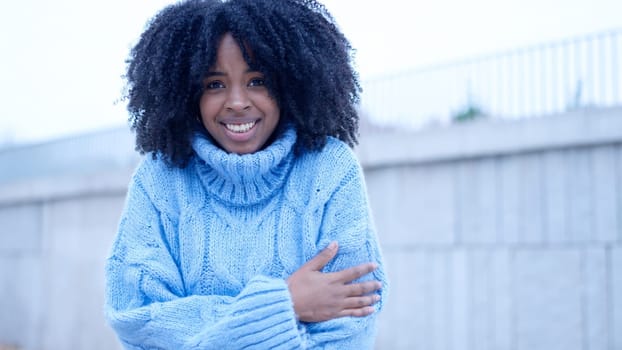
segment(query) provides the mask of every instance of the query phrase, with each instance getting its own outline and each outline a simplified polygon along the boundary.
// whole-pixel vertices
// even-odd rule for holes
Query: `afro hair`
[[[319,150],[325,145],[327,136],[335,137],[352,146],[357,142],[359,116],[355,107],[359,100],[360,87],[358,76],[352,66],[353,49],[323,5],[313,0],[189,0],[168,6],[151,19],[128,58],[126,95],[131,127],[136,133],[136,148],[141,154],[152,152],[154,157],[159,153],[169,165],[183,167],[194,154],[191,145],[192,135],[197,132],[207,133],[200,121],[199,101],[204,89],[203,81],[206,74],[215,63],[218,45],[225,34],[230,33],[237,41],[249,66],[265,75],[265,84],[280,108],[280,121],[275,133],[282,133],[286,125],[293,125],[297,132],[296,153]]]

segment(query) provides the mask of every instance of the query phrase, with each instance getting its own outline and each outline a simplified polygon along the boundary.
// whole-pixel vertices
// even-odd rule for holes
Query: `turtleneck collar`
[[[257,203],[271,196],[276,189],[280,188],[291,167],[293,158],[293,149],[296,139],[296,131],[292,128],[288,128],[281,136],[265,149],[254,153],[241,155],[228,153],[212,143],[205,135],[196,134],[192,142],[192,146],[198,157],[198,163],[197,170],[201,180],[209,193],[222,201],[236,205],[249,205]]]

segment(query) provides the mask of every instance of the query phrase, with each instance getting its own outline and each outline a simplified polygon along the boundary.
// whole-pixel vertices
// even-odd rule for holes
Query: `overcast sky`
[[[22,0],[3,3],[0,7],[0,123],[0,144],[37,142],[105,127],[112,127],[126,124],[127,116],[124,106],[115,102],[121,95],[124,60],[131,45],[137,38],[148,18],[171,1],[159,0],[115,0],[99,1],[77,0]],[[325,4],[357,50],[357,67],[363,80],[387,74],[504,50],[622,27],[622,0],[458,0],[406,1],[324,0]]]

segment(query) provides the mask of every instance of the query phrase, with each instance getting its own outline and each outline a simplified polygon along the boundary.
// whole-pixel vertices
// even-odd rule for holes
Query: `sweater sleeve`
[[[338,271],[368,262],[375,262],[378,266],[377,270],[357,281],[370,280],[376,280],[382,283],[382,288],[378,293],[382,299],[375,305],[376,312],[371,315],[362,318],[354,317],[345,317],[317,323],[303,324],[305,330],[304,341],[313,349],[372,349],[374,345],[376,329],[376,318],[386,299],[388,288],[388,282],[385,274],[384,265],[371,214],[368,203],[365,185],[362,170],[356,159],[352,159],[351,166],[344,179],[326,203],[318,243],[318,249],[324,248],[331,241],[336,240],[339,244],[339,250],[337,256],[325,267],[325,271]]]
[[[207,295],[186,295],[182,276],[168,245],[158,211],[135,176],[129,189],[125,208],[120,221],[118,234],[106,267],[106,298],[105,313],[109,323],[126,349],[292,349],[302,347],[299,325],[297,325],[290,295],[284,280],[263,276],[257,276],[250,280],[237,296]]]

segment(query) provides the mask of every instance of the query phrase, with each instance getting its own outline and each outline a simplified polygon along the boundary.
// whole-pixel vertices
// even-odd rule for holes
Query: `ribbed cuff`
[[[301,342],[290,293],[284,280],[261,276],[252,279],[236,299],[234,312],[230,315],[231,319],[226,323],[230,330],[229,335],[232,343],[241,348],[274,349],[286,349],[299,348]]]
[[[230,305],[231,309],[218,322],[216,329],[212,328],[194,347],[200,348],[202,344],[209,344],[208,348],[212,348],[214,344],[221,344],[230,349],[299,349],[301,345],[301,339],[289,290],[284,280],[265,276],[257,276],[248,282],[246,286]]]

